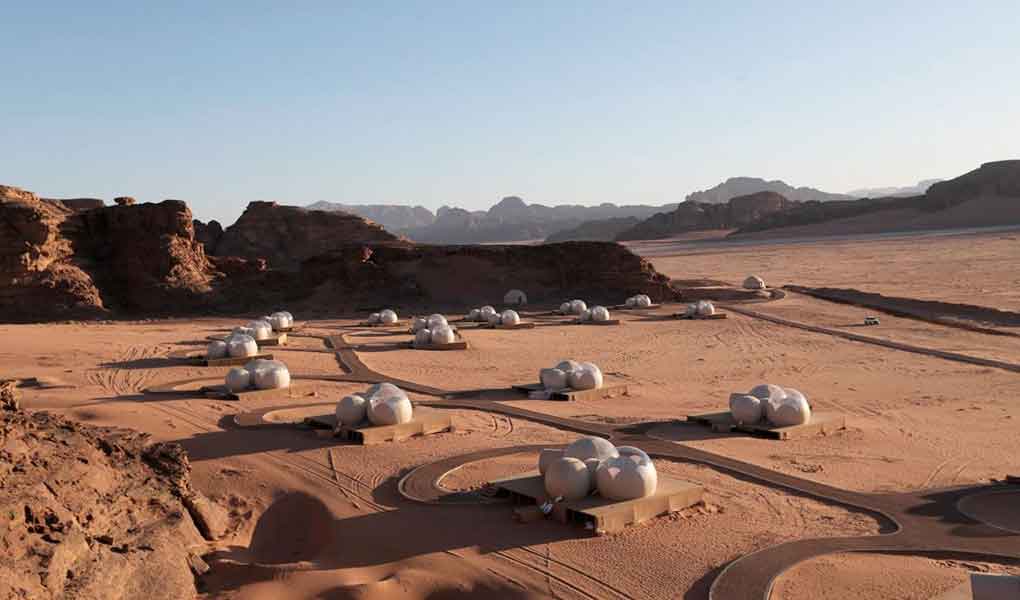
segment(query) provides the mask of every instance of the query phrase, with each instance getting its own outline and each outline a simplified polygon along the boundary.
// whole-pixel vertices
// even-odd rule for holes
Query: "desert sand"
[[[174,350],[203,348],[205,339],[251,317],[0,326],[2,375],[20,380],[24,408],[51,410],[84,422],[137,429],[182,445],[191,456],[194,485],[231,514],[229,535],[202,548],[213,570],[199,580],[203,597],[260,599],[363,598],[704,598],[727,562],[786,541],[875,535],[889,531],[889,522],[873,513],[702,464],[657,458],[658,471],[705,486],[704,503],[603,537],[553,522],[517,524],[502,501],[439,507],[408,501],[398,491],[398,480],[418,466],[488,448],[567,443],[579,434],[523,418],[479,410],[449,410],[455,431],[375,446],[352,446],[295,427],[239,428],[232,419],[239,412],[276,408],[328,414],[340,397],[368,385],[337,380],[345,371],[325,339],[343,332],[367,367],[387,376],[489,399],[492,404],[617,427],[646,422],[649,437],[851,492],[894,494],[989,482],[1020,471],[1016,448],[1020,447],[1020,373],[863,343],[790,327],[732,311],[724,321],[678,321],[653,318],[679,309],[675,304],[654,312],[614,312],[624,323],[615,327],[565,325],[560,318],[539,317],[536,329],[511,331],[462,329],[470,349],[458,352],[430,352],[395,347],[411,337],[399,328],[358,328],[363,316],[299,321],[289,345],[270,349],[296,376],[291,388],[271,397],[233,401],[146,393],[145,389],[185,380],[220,381],[227,369],[186,366],[165,359]],[[900,240],[687,251],[652,258],[657,268],[678,279],[709,278],[736,283],[752,272],[773,284],[837,285],[912,297],[984,303],[1019,311],[1016,239],[994,234],[987,238],[938,237],[921,244]],[[922,598],[959,586],[969,568],[1017,572],[1014,564],[878,554],[832,554],[802,563],[779,577],[772,598]],[[867,311],[792,294],[780,300],[744,306],[761,314],[928,348],[1020,364],[1020,340],[883,315],[881,328],[857,328]],[[808,395],[815,410],[842,413],[848,418],[847,430],[786,442],[719,433],[681,421],[685,415],[724,409],[729,395],[764,381],[796,387]],[[600,364],[609,384],[627,384],[628,395],[589,401],[501,400],[500,389],[537,380],[538,370],[568,357]],[[537,458],[533,451],[464,464],[439,480],[445,490],[478,490],[491,480],[533,470]],[[1007,534],[1016,524],[1015,495],[966,502],[967,513]],[[429,395],[411,393],[413,402],[429,402]]]

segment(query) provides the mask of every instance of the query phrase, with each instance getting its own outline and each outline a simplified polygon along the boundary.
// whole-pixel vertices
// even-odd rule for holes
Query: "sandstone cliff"
[[[779,193],[768,191],[763,191],[736,197],[722,204],[703,203],[688,201],[681,204],[672,213],[660,213],[618,234],[616,239],[621,241],[665,238],[685,232],[716,229],[735,229],[753,222],[767,215],[788,210],[798,204],[789,200]]]
[[[181,201],[167,201],[157,204],[111,206],[75,211],[60,202],[40,199],[30,192],[10,187],[0,187],[0,306],[3,321],[12,321],[92,318],[110,314],[110,310],[121,312],[169,313],[186,311],[204,304],[216,271],[206,258],[201,244],[195,241],[189,208]]]
[[[236,256],[248,259],[265,258],[270,268],[296,271],[302,261],[353,244],[400,243],[399,239],[376,224],[354,215],[342,212],[331,212],[311,210],[292,206],[283,206],[273,202],[251,202],[238,220],[224,231],[215,248],[215,256]]]

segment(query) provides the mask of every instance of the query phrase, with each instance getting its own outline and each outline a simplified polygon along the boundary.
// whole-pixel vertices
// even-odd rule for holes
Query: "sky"
[[[863,187],[913,184],[921,179],[954,177],[989,161],[1020,157],[1020,12],[1016,0],[973,2],[679,2],[372,1],[356,2],[96,2],[8,2],[0,5],[0,184],[19,186],[49,198],[134,196],[140,201],[186,199],[198,219],[233,223],[250,200],[270,200],[302,206],[316,201],[486,208],[508,194],[542,204],[669,203],[735,175],[755,176],[837,192]]]

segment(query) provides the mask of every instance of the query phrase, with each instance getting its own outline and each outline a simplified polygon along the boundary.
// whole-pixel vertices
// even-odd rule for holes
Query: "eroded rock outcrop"
[[[350,244],[400,242],[398,238],[381,227],[362,218],[348,213],[320,211],[291,206],[283,206],[273,202],[251,202],[236,223],[226,229],[216,246],[216,256],[236,256],[248,259],[265,258],[270,268],[296,271],[304,260],[330,252]]]
[[[31,320],[43,316],[47,318],[65,318],[95,316],[105,313],[103,301],[90,275],[72,263],[75,248],[63,231],[75,212],[60,202],[40,199],[33,193],[13,187],[0,186],[0,314],[5,321]]]
[[[125,600],[137,598],[174,600],[195,598],[196,590],[188,558],[203,542],[181,499],[188,492],[188,467],[185,453],[161,453],[164,462],[150,460],[154,449],[143,434],[85,426],[51,414],[0,410],[0,598],[73,598],[81,600]]]
[[[785,211],[799,204],[774,191],[763,191],[735,197],[724,203],[719,204],[688,201],[681,204],[672,213],[660,213],[618,234],[616,240],[634,240],[657,239],[692,231],[734,229],[747,225],[765,216]]]

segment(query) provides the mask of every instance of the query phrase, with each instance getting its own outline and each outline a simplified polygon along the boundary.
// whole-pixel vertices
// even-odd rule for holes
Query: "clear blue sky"
[[[0,181],[52,197],[133,195],[143,201],[184,198],[199,218],[233,222],[249,200],[263,199],[303,205],[319,200],[484,207],[511,193],[540,203],[668,203],[734,175],[761,176],[838,192],[865,186],[910,184],[922,178],[955,176],[989,160],[1020,157],[1020,7],[1016,0],[972,2],[549,2],[430,2],[6,2],[0,9]]]

